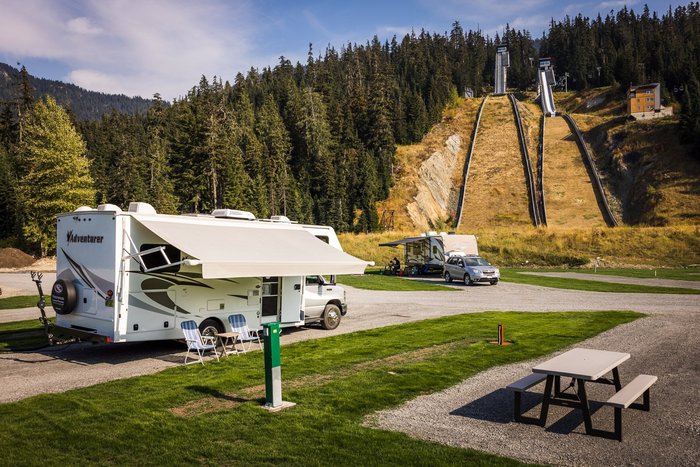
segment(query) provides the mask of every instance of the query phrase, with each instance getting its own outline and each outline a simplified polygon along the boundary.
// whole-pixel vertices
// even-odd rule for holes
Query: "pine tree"
[[[72,125],[67,114],[50,96],[38,102],[26,119],[24,129],[24,137],[19,149],[21,160],[24,166],[23,175],[19,182],[19,205],[22,216],[24,241],[43,255],[55,250],[55,216],[62,212],[69,212],[82,205],[92,205],[95,201],[95,195],[88,169],[88,162],[85,156],[86,148],[84,141]]]
[[[176,214],[178,207],[178,200],[174,193],[174,186],[170,178],[170,171],[168,157],[168,145],[164,136],[165,130],[166,107],[158,94],[154,94],[154,104],[149,110],[147,116],[147,131],[148,145],[147,156],[149,160],[149,169],[150,174],[148,187],[149,201],[158,212]]]
[[[8,152],[4,147],[0,146],[0,239],[15,237],[18,235],[17,214],[17,200],[16,195],[17,181],[11,159]]]
[[[266,96],[256,124],[256,134],[262,145],[263,151],[263,169],[266,186],[269,197],[269,206],[272,215],[287,215],[287,211],[290,192],[290,175],[288,171],[288,163],[291,152],[290,137],[285,127],[277,106],[271,94]]]
[[[27,71],[25,66],[22,66],[20,73],[20,80],[17,86],[16,108],[18,121],[18,139],[20,143],[22,142],[24,130],[24,120],[32,109],[34,102],[33,94],[34,90],[29,81],[29,74]]]

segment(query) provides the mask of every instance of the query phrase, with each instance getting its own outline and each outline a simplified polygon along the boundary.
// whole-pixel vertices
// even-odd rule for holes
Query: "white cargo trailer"
[[[205,215],[160,215],[147,203],[131,203],[127,213],[112,205],[101,205],[96,210],[85,207],[57,217],[57,278],[52,290],[52,304],[57,313],[55,333],[106,342],[142,341],[181,338],[180,321],[194,319],[202,329],[229,330],[228,315],[240,313],[244,314],[250,329],[259,329],[265,322],[282,322],[284,327],[304,325],[303,300],[306,276],[363,273],[367,263],[319,240],[301,225],[284,222],[222,218]]]

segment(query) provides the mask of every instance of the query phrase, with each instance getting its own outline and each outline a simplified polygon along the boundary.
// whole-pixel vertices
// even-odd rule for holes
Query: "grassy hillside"
[[[614,214],[622,224],[647,226],[696,225],[700,222],[700,158],[693,154],[690,146],[680,144],[677,135],[677,117],[641,122],[626,120],[624,92],[621,88],[606,87],[579,92],[555,92],[557,110],[571,114],[581,129],[592,152]],[[395,167],[395,184],[387,200],[378,205],[379,213],[394,211],[394,229],[411,231],[433,229],[450,231],[462,178],[462,171],[480,99],[460,99],[456,105],[447,109],[442,121],[429,132],[421,143],[397,148]],[[462,230],[468,232],[495,227],[530,226],[524,176],[512,111],[506,97],[491,97],[485,106],[470,169]],[[544,189],[550,228],[567,229],[582,227],[586,229],[605,225],[574,139],[564,120],[551,118],[546,121],[545,146]],[[519,105],[533,168],[537,167],[541,111],[533,93],[520,93]],[[445,148],[446,141],[453,135],[460,136],[461,144],[450,167],[451,178],[440,172],[442,164],[428,164],[432,156]],[[450,195],[446,208],[432,197],[437,188]],[[415,212],[418,203],[424,217],[417,223]]]
[[[543,182],[547,216],[547,226],[551,228],[601,227],[606,225],[597,201],[591,180],[585,165],[578,145],[567,123],[562,116],[545,119]]]
[[[471,134],[481,99],[459,99],[456,105],[448,108],[444,113],[442,121],[431,129],[421,142],[410,145],[398,146],[395,157],[394,170],[395,183],[388,199],[378,204],[378,211],[380,215],[385,211],[394,211],[394,229],[413,229],[414,225],[409,215],[407,207],[414,199],[418,192],[418,187],[422,182],[420,172],[421,165],[434,153],[443,149],[448,138],[453,135],[458,135],[461,139],[461,149],[457,156],[451,176],[452,184],[451,190],[456,194],[460,190],[464,162],[471,138]],[[448,216],[443,219],[434,219],[435,223],[444,222]],[[456,208],[456,202],[452,208],[452,216]]]
[[[477,235],[480,253],[496,264],[503,266],[580,266],[589,264],[598,257],[602,258],[601,264],[607,266],[618,266],[622,265],[639,266],[674,267],[700,264],[700,226],[671,226],[667,227],[638,227],[559,229],[533,228],[484,228],[469,232]],[[419,231],[397,231],[371,234],[340,234],[340,241],[347,252],[363,259],[375,261],[378,266],[383,266],[392,258],[403,254],[403,248],[378,247],[378,244],[412,235],[417,235]]]
[[[700,224],[700,158],[694,154],[690,145],[682,145],[678,138],[677,116],[647,121],[627,120],[623,89],[609,87],[589,90],[579,93],[555,93],[557,105],[573,115],[592,150],[607,190],[615,195],[612,205],[618,218],[628,225],[657,225]]]
[[[531,225],[531,221],[528,209],[528,198],[525,177],[513,112],[507,96],[489,97],[484,108],[471,162],[460,229],[466,232],[479,228],[490,226]]]

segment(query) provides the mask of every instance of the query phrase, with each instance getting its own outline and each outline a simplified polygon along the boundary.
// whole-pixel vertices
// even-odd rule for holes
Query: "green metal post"
[[[263,323],[264,347],[265,377],[266,391],[266,402],[265,406],[269,408],[276,408],[282,405],[281,371],[280,350],[280,331],[279,322]]]

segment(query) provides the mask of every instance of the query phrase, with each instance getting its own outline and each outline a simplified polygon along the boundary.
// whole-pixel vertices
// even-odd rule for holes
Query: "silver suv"
[[[444,262],[443,276],[446,282],[451,282],[454,280],[463,280],[466,285],[472,285],[477,282],[488,282],[492,285],[496,285],[500,278],[500,274],[499,269],[494,267],[485,259],[479,256],[452,256]]]

